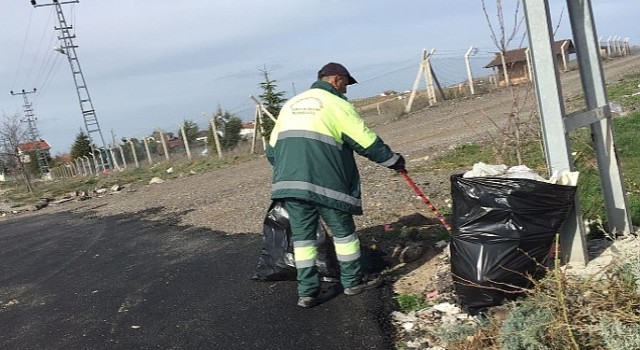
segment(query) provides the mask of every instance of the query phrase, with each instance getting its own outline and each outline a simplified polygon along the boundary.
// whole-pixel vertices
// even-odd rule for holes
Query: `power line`
[[[20,70],[23,58],[26,45],[28,36],[30,30],[31,20],[33,12],[33,9],[31,9],[27,23],[27,29],[26,29],[18,62],[18,67],[15,72],[13,80],[11,86],[14,87]]]
[[[36,62],[39,57],[40,53],[40,49],[41,49],[43,45],[42,46],[45,37],[47,28],[51,20],[52,14],[51,12],[50,12],[46,22],[46,24],[43,28],[43,32],[42,32],[39,43],[37,46],[36,52],[33,58],[33,61],[27,73],[27,76],[25,80],[26,84],[30,79],[33,68],[36,64]]]

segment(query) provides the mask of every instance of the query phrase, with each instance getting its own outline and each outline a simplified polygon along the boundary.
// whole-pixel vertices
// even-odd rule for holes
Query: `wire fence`
[[[475,95],[489,93],[500,88],[501,70],[508,67],[487,67],[499,55],[494,48],[477,48],[473,46],[467,49],[439,51],[432,49],[428,58],[418,56],[390,64],[380,65],[370,69],[370,78],[360,80],[358,84],[350,87],[349,93],[355,106],[363,111],[374,109],[379,116],[391,108],[400,113],[433,105],[439,101],[471,97]],[[191,161],[212,157],[220,157],[211,140],[203,139],[185,141],[184,137],[172,136],[179,133],[158,130],[156,137],[131,138],[119,145],[112,143],[110,150],[105,151],[103,157],[87,157],[73,160],[52,169],[53,177],[86,176],[116,170],[132,169],[164,162],[178,161]],[[632,54],[628,38],[614,36],[600,40],[601,54],[604,60]],[[251,130],[245,130],[249,138],[241,143],[244,154],[262,152],[262,147],[255,147],[260,143],[259,134]],[[252,111],[257,111],[255,102],[249,98],[228,111],[239,116],[246,120]],[[41,65],[40,72],[47,72],[43,85],[48,81],[55,70],[51,68],[57,62],[49,59]],[[576,62],[570,59],[563,70],[572,70],[577,68]],[[240,152],[236,149],[225,149],[226,153]],[[253,120],[258,120],[254,113]],[[109,161],[105,160],[108,153]]]

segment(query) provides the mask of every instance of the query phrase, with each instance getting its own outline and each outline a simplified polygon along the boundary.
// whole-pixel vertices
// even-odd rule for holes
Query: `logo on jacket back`
[[[304,98],[294,102],[291,106],[291,110],[292,114],[297,115],[309,114],[314,115],[322,109],[323,107],[322,101],[316,98],[312,97],[307,97],[309,98]]]

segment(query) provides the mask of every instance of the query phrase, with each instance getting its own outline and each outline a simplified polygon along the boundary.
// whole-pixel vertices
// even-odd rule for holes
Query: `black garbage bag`
[[[545,271],[541,266],[547,259],[556,234],[560,229],[573,205],[576,187],[552,184],[529,179],[522,179],[491,177],[464,178],[460,175],[451,176],[453,205],[452,212],[451,270],[455,289],[461,304],[472,314],[491,306],[499,305],[506,299],[512,299],[521,295],[523,288],[531,287],[531,278],[535,280],[543,276]]]
[[[281,201],[273,201],[264,220],[263,231],[263,245],[253,279],[264,281],[296,280],[296,273],[288,215]],[[323,226],[319,225],[316,242],[318,250],[316,265],[323,280],[333,282],[339,282],[339,265],[332,237],[324,230]]]

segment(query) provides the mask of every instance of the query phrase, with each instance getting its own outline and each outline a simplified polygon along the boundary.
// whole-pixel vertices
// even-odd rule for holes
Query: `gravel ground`
[[[152,207],[162,207],[169,211],[183,212],[183,224],[203,226],[227,233],[252,232],[259,233],[262,229],[262,220],[269,202],[271,168],[264,157],[247,162],[240,163],[218,170],[194,175],[186,174],[182,177],[163,183],[136,188],[127,187],[119,194],[82,202],[65,204],[59,207],[92,208],[102,215],[109,215],[137,211]],[[399,117],[397,109],[378,115],[364,108],[363,114],[369,125],[396,151],[406,156],[411,177],[433,201],[436,207],[445,206],[449,190],[449,174],[429,173],[420,170],[412,174],[411,169],[427,163],[429,159],[458,145],[487,139],[498,134],[492,121],[501,123],[510,109],[510,92],[503,90],[473,98],[443,102],[437,105]],[[418,212],[430,216],[430,212],[416,197],[402,177],[361,157],[359,161],[362,180],[364,215],[357,218],[360,229],[383,224],[392,219]],[[640,71],[640,55],[605,62],[605,75],[608,83],[613,82],[632,71]],[[575,70],[562,75],[563,90],[567,99],[581,91],[579,76]],[[535,108],[535,99],[523,92],[519,92],[524,101],[524,109]]]
[[[262,230],[262,222],[269,203],[271,168],[263,157],[214,171],[192,175],[188,174],[161,184],[137,187],[126,186],[119,193],[85,201],[51,205],[46,210],[92,210],[98,215],[111,215],[135,212],[150,208],[163,208],[158,215],[169,212],[180,213],[184,225],[201,226],[229,234],[246,232],[259,234]],[[460,144],[489,139],[497,135],[495,123],[503,123],[511,108],[511,92],[504,90],[462,100],[448,101],[403,116],[394,104],[404,103],[391,101],[383,105],[362,107],[362,114],[370,126],[396,151],[405,155],[411,177],[439,209],[447,206],[450,191],[449,174],[412,171],[427,163],[430,159]],[[389,227],[397,229],[409,224],[420,226],[428,232],[444,232],[430,211],[411,190],[402,177],[387,169],[376,165],[364,159],[360,159],[365,215],[357,217],[358,227],[365,233],[372,233],[364,239],[366,244],[382,246],[389,256],[397,256],[391,251],[407,243],[406,237],[385,244],[385,233]],[[422,246],[428,252],[411,264],[406,265],[399,261],[397,267],[403,276],[397,279],[397,290],[406,293],[426,293],[438,288],[430,283],[436,280],[442,282],[442,260],[438,255],[446,256],[446,249],[436,249],[431,244]],[[606,82],[611,83],[630,73],[640,71],[640,56],[634,55],[604,63]],[[563,93],[567,101],[582,92],[577,71],[562,74]],[[523,87],[516,92],[525,112],[535,109],[535,97]],[[574,104],[566,108],[580,108]]]

